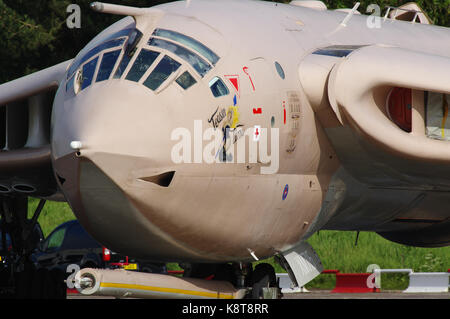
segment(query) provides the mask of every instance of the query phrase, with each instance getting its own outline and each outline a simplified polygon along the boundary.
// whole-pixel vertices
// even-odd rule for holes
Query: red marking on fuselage
[[[285,101],[283,101],[283,106],[284,120],[284,124],[286,124],[286,112],[285,105]]]
[[[249,77],[253,90],[254,91],[255,91],[255,87],[251,77],[248,72],[248,67],[243,67],[243,72]]]
[[[262,114],[262,108],[253,108],[253,114]]]
[[[224,77],[228,79],[236,91],[238,95],[239,96],[240,96],[239,79],[239,75],[225,75]]]

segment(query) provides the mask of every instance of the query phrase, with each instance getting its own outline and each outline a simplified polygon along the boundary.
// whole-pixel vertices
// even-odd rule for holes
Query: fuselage
[[[100,34],[77,56],[55,98],[52,120],[52,153],[55,172],[61,188],[78,219],[91,234],[109,248],[130,255],[154,260],[231,261],[266,257],[290,249],[321,228],[383,231],[381,225],[417,201],[418,191],[404,186],[401,190],[371,189],[370,176],[361,179],[348,171],[329,137],[331,131],[319,122],[306,96],[299,78],[299,66],[303,58],[320,48],[336,45],[360,46],[377,44],[400,47],[450,57],[450,31],[445,28],[388,20],[378,29],[367,28],[367,16],[354,15],[345,28],[340,25],[347,13],[311,9],[259,1],[193,1],[187,9],[184,1],[154,7],[161,10],[144,29],[130,17],[123,19]],[[259,152],[252,162],[251,147],[256,128],[267,129],[260,141],[267,141],[267,149]],[[208,60],[209,51],[191,46],[183,37],[170,38],[170,33],[183,35],[200,43],[218,57],[217,61]],[[209,64],[204,71],[181,50],[188,50]],[[102,65],[108,52],[113,60],[110,72],[100,80]],[[143,34],[132,53],[126,51],[136,28]],[[150,81],[159,67],[171,68],[164,79]],[[153,61],[132,70],[144,50]],[[207,147],[214,138],[208,133],[219,135],[219,151]],[[443,208],[450,199],[449,193],[441,193],[434,201],[441,201]],[[97,52],[95,47],[118,38],[117,43]],[[395,178],[387,178],[384,187],[395,185]],[[125,53],[132,57],[128,63],[123,62]],[[245,152],[239,153],[238,144],[245,146]],[[91,79],[84,84],[77,76]],[[215,82],[227,87],[215,87]],[[241,153],[246,160],[239,161]],[[128,76],[135,71],[138,76]]]

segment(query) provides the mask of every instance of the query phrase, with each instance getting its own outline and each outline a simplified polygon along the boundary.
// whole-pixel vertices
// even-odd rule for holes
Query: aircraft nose
[[[167,235],[154,227],[151,220],[143,215],[141,210],[135,208],[130,197],[136,192],[142,191],[142,187],[160,187],[152,183],[141,181],[141,177],[157,175],[162,171],[171,170],[170,145],[171,120],[169,112],[161,106],[156,95],[128,81],[113,81],[104,85],[96,85],[89,91],[83,92],[54,110],[52,138],[52,153],[55,172],[60,186],[82,226],[105,246],[116,251],[138,256],[149,254],[163,258],[173,253],[182,256],[187,253],[172,241],[167,239]]]
[[[155,132],[161,132],[163,126],[158,127],[158,123],[163,123],[167,120],[162,113],[158,112],[158,103],[155,95],[138,86],[134,82],[119,80],[111,80],[101,83],[97,83],[73,96],[69,94],[58,96],[53,110],[52,127],[52,156],[56,175],[62,189],[74,198],[79,192],[79,186],[80,164],[82,160],[88,160],[96,162],[99,154],[108,154],[112,156],[130,156],[143,157],[151,159],[156,157],[154,149],[159,147]],[[103,162],[96,165],[105,170]]]

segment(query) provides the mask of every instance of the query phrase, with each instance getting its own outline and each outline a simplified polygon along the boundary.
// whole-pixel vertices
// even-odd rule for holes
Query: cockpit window
[[[186,90],[197,82],[188,71],[187,71],[182,74],[176,79],[176,83],[178,83],[182,88]]]
[[[144,49],[143,48],[137,57],[132,67],[128,73],[126,77],[127,80],[138,82],[139,80],[148,69],[153,63],[159,55],[159,53],[154,51]]]
[[[98,46],[93,48],[78,60],[74,61],[69,69],[68,73],[67,74],[67,78],[69,78],[73,75],[80,65],[81,65],[86,61],[100,52],[107,49],[112,48],[123,45],[125,38],[121,38],[119,39],[115,39],[104,42]]]
[[[319,55],[323,55],[337,57],[339,58],[348,56],[351,53],[355,50],[356,50],[365,46],[366,45],[333,45],[335,46],[331,46],[319,49],[313,52],[313,54]]]
[[[116,62],[120,54],[121,50],[117,50],[109,52],[103,54],[103,56],[99,69],[96,80],[96,82],[107,80],[110,76]]]
[[[132,57],[124,53],[121,60],[119,65],[113,77],[114,79],[118,79],[120,78],[127,67]]]
[[[177,62],[168,56],[164,56],[163,58],[148,77],[143,83],[144,85],[152,90],[158,89],[161,84],[174,72],[179,68],[181,64]]]
[[[134,29],[131,33],[128,40],[122,59],[114,75],[114,78],[120,78],[125,70],[127,68],[128,64],[134,55],[136,51],[137,45],[142,37],[142,33],[138,30]]]
[[[98,57],[96,57],[96,58],[89,62],[84,65],[82,69],[81,89],[82,90],[89,86],[92,82],[93,77],[95,72],[97,63],[98,61]]]
[[[189,63],[202,77],[212,68],[211,65],[198,55],[197,54],[186,49],[174,43],[160,39],[155,38],[151,38],[148,43],[149,45],[161,48],[170,51]]]
[[[178,42],[183,45],[197,52],[201,55],[207,59],[214,65],[218,62],[219,58],[216,54],[207,47],[198,41],[190,37],[177,32],[161,29],[156,29],[153,34],[153,36],[161,37]]]
[[[198,80],[196,72],[203,78],[220,59],[214,52],[200,42],[190,37],[177,32],[163,29],[156,29],[147,43],[148,47],[143,47],[139,45],[142,35],[140,31],[130,26],[124,29],[104,37],[96,42],[95,47],[86,48],[77,56],[67,72],[66,92],[72,91],[72,96],[96,82],[106,81],[111,78],[117,79],[124,78],[129,81],[140,82],[153,91],[157,91],[165,82],[174,81],[182,88],[186,90],[196,84]],[[216,97],[229,94],[228,89],[221,79],[215,78],[214,83],[210,83],[211,90]],[[195,71],[190,68],[184,61],[188,63]],[[164,50],[169,52],[164,56]]]
[[[210,88],[214,96],[214,97],[218,97],[228,95],[229,93],[229,91],[227,87],[219,77],[214,77],[209,83]]]

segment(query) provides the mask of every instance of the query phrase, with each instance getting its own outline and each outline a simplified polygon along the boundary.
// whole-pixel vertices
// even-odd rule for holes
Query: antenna
[[[133,16],[138,16],[146,14],[148,12],[148,8],[142,8],[127,6],[113,4],[97,2],[94,2],[90,4],[91,9],[98,12],[118,15]]]
[[[163,10],[152,8],[143,8],[112,4],[98,2],[94,2],[89,5],[91,9],[98,12],[118,15],[131,16],[135,19],[136,23],[136,28],[143,32],[148,28],[152,28],[157,22],[164,14]]]
[[[349,21],[353,16],[359,7],[360,6],[360,2],[357,2],[350,12],[348,14],[344,20],[342,21],[341,26],[346,27]]]

